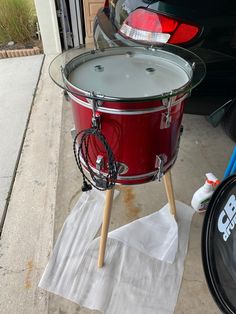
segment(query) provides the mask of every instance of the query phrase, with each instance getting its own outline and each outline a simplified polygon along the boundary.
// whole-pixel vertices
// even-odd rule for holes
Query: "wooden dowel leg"
[[[164,179],[165,188],[169,205],[170,207],[171,215],[172,213],[175,217],[176,219],[176,206],[174,196],[173,186],[172,183],[171,172],[170,170],[164,175],[163,179]]]
[[[107,237],[109,226],[110,219],[112,207],[113,198],[114,192],[114,188],[110,190],[107,190],[106,192],[105,205],[103,213],[103,221],[101,233],[100,244],[99,248],[98,265],[99,268],[103,267],[104,263],[104,259],[106,247]]]

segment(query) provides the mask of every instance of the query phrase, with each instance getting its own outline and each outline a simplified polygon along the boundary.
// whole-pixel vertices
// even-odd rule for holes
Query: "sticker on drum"
[[[229,314],[236,313],[236,229],[236,175],[233,175],[221,183],[215,192],[208,206],[203,225],[202,236],[202,256],[203,266],[208,286],[215,301],[222,312]]]

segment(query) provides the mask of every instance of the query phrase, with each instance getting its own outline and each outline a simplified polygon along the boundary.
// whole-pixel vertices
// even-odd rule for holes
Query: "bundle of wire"
[[[90,190],[94,187],[99,190],[102,191],[112,188],[115,184],[117,178],[118,172],[118,167],[114,157],[114,155],[105,137],[98,128],[93,127],[81,131],[75,136],[73,144],[73,149],[76,163],[83,177],[83,181],[82,192]],[[106,152],[107,160],[107,173],[102,173],[98,171],[93,170],[89,162],[91,159],[89,155],[89,144],[91,137],[95,137],[103,146]],[[86,176],[81,160],[83,160],[84,165],[87,171],[89,172],[91,179]]]

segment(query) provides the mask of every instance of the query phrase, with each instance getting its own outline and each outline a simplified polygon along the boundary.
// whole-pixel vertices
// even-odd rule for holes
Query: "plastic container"
[[[213,194],[216,187],[220,182],[212,173],[207,173],[206,176],[206,180],[203,186],[198,189],[194,194],[191,202],[191,206],[198,212],[202,212],[206,211],[208,205],[212,195]]]

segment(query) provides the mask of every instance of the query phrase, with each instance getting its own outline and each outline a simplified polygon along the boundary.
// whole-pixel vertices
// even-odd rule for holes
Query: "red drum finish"
[[[176,159],[178,150],[184,102],[189,93],[193,72],[193,65],[177,55],[161,49],[145,49],[141,47],[118,47],[100,51],[95,51],[83,54],[73,59],[64,67],[64,80],[72,104],[74,120],[77,133],[92,127],[93,114],[99,115],[100,122],[99,127],[106,139],[112,151],[116,161],[120,166],[116,183],[129,185],[143,183],[158,179],[172,166]],[[108,162],[105,149],[96,136],[90,135],[85,145],[87,167],[89,166],[96,172],[108,174],[107,166]],[[81,162],[86,170],[86,164],[79,155]],[[78,144],[81,145],[81,138],[78,136]]]
[[[166,104],[168,99],[142,102],[104,102],[97,112],[100,116],[100,125],[102,133],[106,138],[114,154],[116,161],[125,165],[125,171],[118,176],[117,183],[128,185],[148,182],[156,179],[158,171],[160,167],[158,156],[162,157],[163,163],[162,175],[172,166],[176,159],[178,150],[182,117],[183,113],[184,100],[187,95],[183,94],[172,98],[173,103],[170,109],[170,122],[168,126],[166,123],[166,116],[168,109],[163,107],[163,100]],[[83,97],[70,94],[75,125],[77,132],[91,127],[92,113],[92,109],[84,107],[86,105],[91,106],[91,101]],[[100,154],[105,159],[105,152],[99,142],[95,138],[90,141],[89,146],[90,165],[96,169],[96,159]],[[106,172],[106,167],[100,171]],[[146,114],[145,110],[151,111]],[[116,108],[117,112],[112,109]]]
[[[125,184],[129,185],[143,183],[158,179],[173,165],[177,157],[181,128],[181,124],[185,100],[192,90],[201,82],[205,75],[205,66],[201,59],[191,52],[179,47],[165,44],[147,47],[139,46],[121,46],[118,42],[116,47],[100,50],[74,49],[62,54],[55,58],[50,66],[50,74],[53,80],[68,93],[72,104],[74,120],[77,133],[81,133],[76,138],[78,150],[74,144],[74,150],[76,161],[86,183],[82,167],[88,170],[96,187],[100,189],[109,188],[115,183]],[[57,75],[60,67],[62,75]],[[94,119],[98,114],[100,119]],[[114,164],[114,158],[119,168]],[[94,130],[90,130],[93,125]]]

